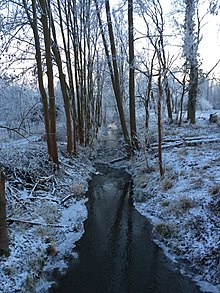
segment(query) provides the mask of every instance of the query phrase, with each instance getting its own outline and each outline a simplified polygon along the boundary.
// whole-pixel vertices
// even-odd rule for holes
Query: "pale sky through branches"
[[[220,58],[220,26],[219,15],[210,15],[207,11],[209,3],[209,0],[203,0],[199,7],[199,15],[200,19],[203,18],[201,22],[201,30],[200,34],[201,38],[201,42],[199,46],[199,54],[200,52],[199,60],[202,64],[202,69],[206,72],[210,70],[218,61]],[[175,25],[169,16],[169,14],[172,8],[171,4],[172,0],[167,0],[165,1],[161,0],[161,4],[163,8],[165,19],[166,29],[165,34],[174,33],[175,29]],[[176,38],[172,40],[170,37],[168,41],[171,45],[169,49],[171,55],[173,54],[177,54],[177,47],[181,45],[182,40],[175,37]],[[139,32],[143,26],[143,33],[145,28],[143,23],[142,27],[142,20],[136,18],[136,26],[138,26]],[[110,3],[111,6],[117,5],[119,2],[119,0],[111,0]],[[218,75],[220,72],[220,63],[215,69],[215,75]]]

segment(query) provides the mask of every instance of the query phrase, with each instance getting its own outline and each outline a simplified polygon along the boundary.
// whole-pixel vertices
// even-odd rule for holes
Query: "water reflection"
[[[71,264],[67,273],[59,282],[58,286],[50,292],[92,293],[195,293],[199,292],[196,286],[190,282],[187,278],[183,278],[172,266],[160,249],[151,239],[151,228],[148,222],[134,209],[132,199],[132,189],[129,175],[121,171],[111,169],[103,165],[99,165],[99,170],[103,175],[95,176],[90,184],[88,208],[89,217],[85,223],[85,233],[77,245],[77,250],[79,253],[79,259]]]

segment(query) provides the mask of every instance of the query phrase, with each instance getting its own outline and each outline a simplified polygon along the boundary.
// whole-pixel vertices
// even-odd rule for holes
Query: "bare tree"
[[[142,17],[146,26],[147,32],[145,36],[149,41],[156,53],[157,61],[161,64],[159,65],[162,70],[160,74],[162,74],[163,78],[161,81],[161,85],[162,85],[166,95],[166,102],[168,118],[170,123],[174,122],[173,121],[172,113],[171,98],[171,94],[168,76],[169,74],[169,69],[170,65],[169,58],[166,56],[168,55],[165,49],[165,44],[164,27],[165,23],[163,9],[161,5],[160,0],[151,0],[149,1],[143,0],[138,1],[139,13]]]
[[[108,33],[110,44],[110,49],[109,51],[107,39],[101,17],[100,11],[97,0],[94,0],[96,7],[97,16],[99,21],[99,25],[102,37],[103,43],[108,64],[109,72],[110,72],[111,80],[115,96],[119,113],[119,116],[124,137],[125,142],[127,146],[127,150],[130,155],[131,151],[131,145],[127,127],[125,117],[123,105],[123,102],[121,90],[119,74],[117,59],[117,55],[113,28],[111,16],[110,5],[108,0],[105,1],[105,8],[107,21]]]

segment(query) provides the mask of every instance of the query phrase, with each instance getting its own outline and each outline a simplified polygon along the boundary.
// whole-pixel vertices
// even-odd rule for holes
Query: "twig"
[[[15,198],[19,203],[20,201],[20,200],[17,196],[13,190],[14,188],[19,194],[19,190],[18,190],[14,187],[10,187],[9,184],[6,184],[6,187],[9,191],[13,198]]]
[[[74,176],[65,170],[64,173],[69,176],[73,178],[76,178]]]
[[[75,196],[73,195],[75,194],[70,194],[66,196],[61,202],[61,204],[62,204],[71,197]]]
[[[32,196],[34,191],[35,191],[35,189],[37,186],[39,182],[40,181],[37,181],[32,189],[30,193],[30,196]]]
[[[51,176],[39,178],[37,182],[35,184],[30,193],[30,196],[32,196],[34,191],[35,191],[36,188],[39,183],[44,183],[42,182],[48,181],[52,178],[53,178],[54,175],[49,175]]]
[[[18,134],[24,138],[27,138],[22,134],[21,134],[19,130],[21,129],[16,130],[18,129],[16,128],[12,128],[8,126],[2,125],[0,125],[0,128],[5,129],[16,132]],[[21,130],[26,131],[24,129]]]
[[[53,189],[51,193],[53,196],[55,194],[56,190],[55,183],[53,181]]]

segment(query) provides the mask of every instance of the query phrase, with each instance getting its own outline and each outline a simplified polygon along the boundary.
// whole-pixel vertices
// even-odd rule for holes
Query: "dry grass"
[[[185,212],[192,208],[196,206],[196,202],[192,199],[186,196],[183,196],[179,198],[170,203],[169,207],[165,210],[170,213],[171,212],[176,214],[177,215],[181,213]]]
[[[154,132],[150,131],[149,131],[146,136],[145,139],[145,145],[148,146],[155,142],[156,141],[156,137]]]
[[[203,178],[199,177],[199,178],[192,179],[191,182],[194,186],[196,188],[201,188],[202,187],[204,182]]]
[[[34,276],[32,275],[28,275],[25,280],[24,284],[24,288],[26,291],[27,292],[35,292],[35,288],[36,280]]]
[[[72,186],[72,188],[71,188],[74,195],[77,196],[81,195],[85,193],[84,187],[81,185],[83,184],[75,181]]]
[[[145,188],[147,186],[148,182],[147,178],[145,174],[143,174],[141,175],[136,177],[135,180],[135,185],[139,188]]]
[[[212,196],[219,195],[220,193],[220,185],[218,184],[215,185],[209,188],[209,191],[210,195],[214,195]]]
[[[46,250],[47,254],[47,255],[51,255],[52,256],[56,254],[57,254],[57,250],[55,246],[56,245],[49,244]]]
[[[134,195],[135,197],[135,201],[138,202],[143,203],[141,202],[146,202],[146,201],[148,198],[143,192],[139,190],[140,191],[136,191]]]
[[[188,150],[184,148],[183,148],[179,150],[178,153],[183,156],[189,155],[188,154]]]
[[[40,209],[41,216],[45,221],[46,223],[55,224],[59,220],[60,216],[60,212],[57,205],[56,205],[52,203],[45,203]]]
[[[140,171],[140,173],[144,174],[151,173],[157,170],[157,167],[154,165],[146,165],[142,167],[141,167],[139,171]]]
[[[169,189],[173,187],[173,180],[171,179],[165,179],[163,183],[163,190],[167,191]]]
[[[154,232],[158,235],[163,238],[168,238],[172,237],[173,233],[174,235],[175,230],[175,226],[173,224],[166,222],[160,222],[158,223],[154,226],[153,231]]]
[[[185,176],[186,174],[185,170],[181,170],[179,173],[179,176]]]

